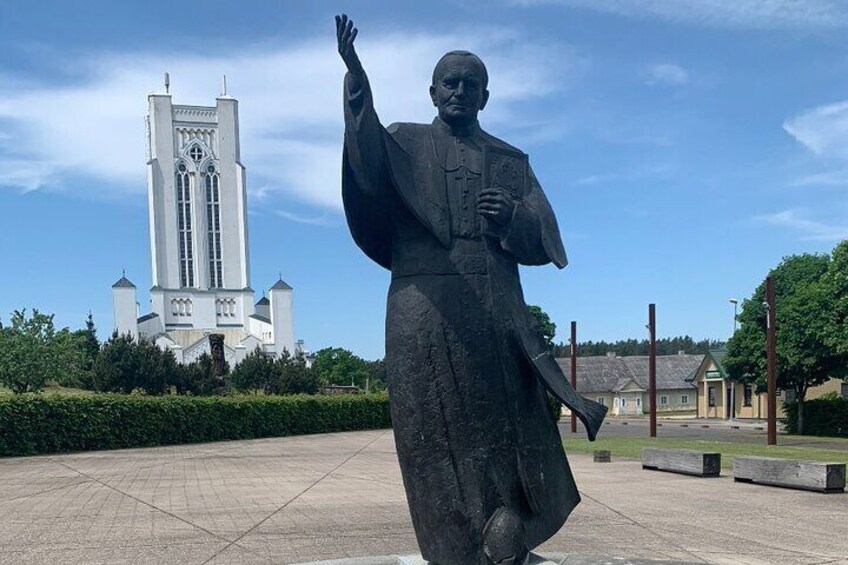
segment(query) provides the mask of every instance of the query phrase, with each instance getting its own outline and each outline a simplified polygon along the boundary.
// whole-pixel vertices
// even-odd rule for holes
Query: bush
[[[184,365],[178,366],[178,376],[176,385],[179,393],[203,396],[220,395],[226,393],[226,387],[223,379],[215,376],[214,359],[207,353],[203,353],[194,362]],[[225,375],[230,371],[226,362],[223,369]]]
[[[155,343],[143,339],[135,340],[128,334],[120,335],[115,331],[108,342],[104,343],[94,362],[93,373],[93,383],[96,390],[103,392],[121,392],[128,393],[134,390],[140,390],[152,395],[164,394],[171,385],[179,385],[183,373],[171,351],[162,351]]]
[[[827,396],[804,402],[804,434],[817,436],[848,437],[848,399],[840,398],[834,395]],[[797,416],[798,412],[798,402],[785,403],[787,431],[791,434],[798,434]]]
[[[267,355],[258,348],[236,365],[228,379],[230,386],[234,389],[241,392],[263,392],[267,394],[316,394],[319,388],[318,373],[314,368],[307,367],[306,361],[302,355],[292,356],[286,351],[276,360]]]
[[[384,394],[317,396],[259,396],[203,397],[172,396],[152,397],[139,395],[97,394],[82,396],[40,394],[0,395],[0,457],[76,451],[143,447],[163,445],[374,429],[390,427],[388,396]]]

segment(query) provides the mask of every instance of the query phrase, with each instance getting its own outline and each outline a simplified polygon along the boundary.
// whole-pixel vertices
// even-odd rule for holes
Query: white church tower
[[[271,288],[271,308],[254,305],[254,293],[250,284],[245,169],[240,160],[238,102],[224,93],[213,107],[174,105],[170,94],[149,95],[148,133],[149,157],[147,165],[150,240],[153,286],[150,291],[152,313],[137,319],[136,332],[126,327],[128,318],[135,319],[136,314],[128,312],[130,301],[135,310],[135,297],[129,297],[130,281],[123,277],[113,288],[116,328],[156,341],[161,347],[172,349],[180,362],[190,362],[209,350],[208,333],[224,334],[226,358],[233,365],[258,346],[269,354],[278,355],[284,350],[295,353],[291,288],[281,280]],[[281,284],[289,289],[283,293],[278,288]]]

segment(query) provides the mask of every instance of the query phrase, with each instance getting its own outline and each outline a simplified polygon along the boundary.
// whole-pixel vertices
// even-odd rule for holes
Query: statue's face
[[[462,126],[471,124],[476,120],[478,112],[484,108],[490,92],[485,88],[483,71],[473,57],[458,55],[448,57],[442,61],[436,71],[436,79],[430,89],[430,93],[433,103],[438,109],[439,117],[445,122],[453,126]]]

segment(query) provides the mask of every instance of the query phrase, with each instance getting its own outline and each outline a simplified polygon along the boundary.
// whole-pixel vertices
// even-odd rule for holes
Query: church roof
[[[293,287],[292,287],[285,282],[280,278],[271,288],[270,290],[293,290]]]
[[[112,288],[136,288],[136,286],[123,275],[117,282],[112,285]]]
[[[256,306],[259,306],[270,305],[270,301],[267,297],[263,296],[256,304]]]
[[[272,322],[269,318],[262,316],[258,314],[253,314],[248,317],[267,323],[268,324],[272,324]]]

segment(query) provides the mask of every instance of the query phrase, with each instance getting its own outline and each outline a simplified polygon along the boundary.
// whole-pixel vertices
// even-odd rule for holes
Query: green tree
[[[770,274],[775,282],[776,352],[777,386],[783,390],[793,390],[798,404],[798,431],[803,434],[803,405],[809,388],[822,384],[833,376],[844,375],[848,356],[841,354],[827,342],[828,321],[832,319],[833,299],[830,294],[825,276],[829,272],[830,258],[826,255],[805,254],[786,257]],[[764,389],[767,376],[766,337],[767,312],[763,305],[765,300],[765,281],[756,288],[750,299],[744,301],[739,316],[739,327],[729,342],[723,364],[733,380],[756,383],[760,390]]]
[[[550,320],[549,315],[536,305],[527,305],[528,310],[533,317],[535,330],[539,333],[544,341],[552,351],[554,348],[554,344],[553,339],[556,334],[556,324]]]
[[[828,345],[833,348],[841,355],[848,355],[848,239],[838,244],[834,249],[831,255],[831,260],[827,271],[822,278],[822,283],[825,293],[831,297],[832,303],[826,320],[825,339]]]
[[[275,361],[275,367],[277,374],[277,384],[275,394],[314,394],[318,392],[319,388],[319,380],[317,372],[313,367],[307,367],[305,358],[301,355],[291,356],[287,350]]]
[[[258,346],[254,351],[245,356],[243,360],[235,365],[227,379],[231,387],[240,392],[262,392],[269,395],[277,385],[277,378],[278,372],[274,359],[264,353]]]
[[[100,350],[94,365],[93,376],[95,390],[99,391],[128,393],[137,389],[152,395],[164,394],[171,385],[179,385],[182,378],[182,372],[172,352],[162,350],[154,343],[145,339],[134,340],[131,335],[114,332],[111,337]]]
[[[354,385],[364,389],[369,372],[367,364],[364,360],[344,348],[325,348],[318,351],[315,355],[313,366],[322,384],[341,385]]]
[[[368,373],[368,385],[367,390],[377,392],[386,390],[387,386],[387,376],[384,359],[378,359],[378,360],[366,362]]]
[[[100,342],[98,338],[92,314],[89,312],[86,322],[86,327],[75,332],[81,341],[81,346],[83,354],[83,369],[84,373],[79,384],[81,388],[89,389],[93,388],[93,367],[100,349]]]
[[[82,365],[82,354],[78,340],[73,339],[73,334],[66,328],[56,332],[52,315],[43,314],[34,308],[30,317],[25,309],[11,313],[9,326],[0,326],[0,383],[17,393],[41,391],[48,379],[58,380],[75,378]]]
[[[176,385],[179,392],[193,395],[206,396],[225,393],[225,380],[218,378],[215,374],[214,359],[207,353],[203,353],[194,361],[179,367],[179,377]],[[225,375],[229,372],[229,368],[225,362],[224,371]]]
[[[640,355],[649,355],[649,343],[647,339],[638,340],[630,338],[613,342],[601,341],[578,342],[578,351],[581,356],[599,356],[612,352],[619,356]],[[668,338],[657,338],[657,355],[675,355],[682,351],[687,354],[706,354],[709,350],[722,349],[727,345],[721,340],[703,339],[696,341],[691,337],[687,335]],[[570,348],[568,344],[560,343],[554,346],[554,356],[559,357],[566,357],[570,355]]]
[[[58,365],[49,380],[64,387],[91,389],[91,363],[87,356],[85,339],[79,331],[71,331],[67,327],[56,332],[51,345],[57,353],[58,359]]]

